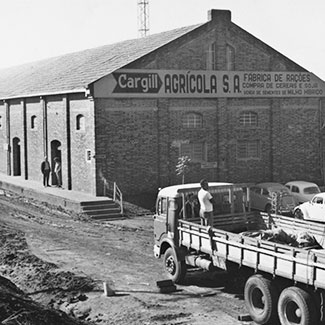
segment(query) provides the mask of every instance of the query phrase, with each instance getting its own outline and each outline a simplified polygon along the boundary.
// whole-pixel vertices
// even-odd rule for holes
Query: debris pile
[[[59,310],[60,305],[64,303],[72,303],[76,300],[84,300],[88,297],[83,293],[93,290],[97,285],[93,280],[87,277],[78,276],[70,272],[65,272],[59,271],[55,264],[48,263],[41,260],[35,256],[29,253],[24,234],[1,224],[0,232],[0,323],[7,325],[25,324],[42,325],[75,325],[86,324],[80,320],[85,318],[76,319]],[[42,304],[34,300],[37,296],[41,297]]]

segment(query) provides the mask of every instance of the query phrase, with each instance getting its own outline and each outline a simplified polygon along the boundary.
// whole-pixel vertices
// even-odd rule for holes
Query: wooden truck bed
[[[216,216],[212,228],[199,225],[196,220],[189,221],[179,220],[179,245],[210,255],[213,259],[217,259],[221,258],[236,263],[241,266],[246,266],[255,270],[266,272],[275,276],[279,276],[306,284],[312,285],[316,288],[320,288],[325,289],[325,249],[308,249],[298,248],[261,239],[249,237],[239,233],[241,231],[267,229],[270,223],[274,227],[278,227],[284,230],[297,231],[306,231],[323,241],[325,226],[321,224],[317,225],[307,222],[275,215],[272,215],[271,219],[265,214],[248,213],[248,214],[233,216],[231,221],[230,216]]]

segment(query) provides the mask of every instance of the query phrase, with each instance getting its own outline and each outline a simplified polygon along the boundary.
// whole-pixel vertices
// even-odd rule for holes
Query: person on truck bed
[[[200,184],[201,188],[198,193],[198,197],[200,205],[200,212],[201,224],[207,226],[212,226],[213,208],[213,198],[211,194],[208,190],[209,186],[207,180],[203,178],[200,182]]]

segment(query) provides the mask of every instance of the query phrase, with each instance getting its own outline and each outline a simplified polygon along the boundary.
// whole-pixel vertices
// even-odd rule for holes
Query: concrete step
[[[120,211],[120,208],[118,204],[111,204],[109,205],[97,205],[85,206],[81,206],[81,209],[84,211],[88,211],[105,210],[110,210],[119,209]]]
[[[81,201],[80,204],[82,207],[88,206],[101,205],[116,205],[116,202],[111,199],[107,199],[109,200],[102,200],[86,201]]]
[[[102,200],[98,201],[95,201],[81,202],[80,206],[83,213],[91,217],[92,219],[97,220],[108,220],[119,219],[122,217],[119,204],[118,204],[112,200]]]
[[[118,208],[113,208],[111,209],[105,209],[87,210],[83,210],[83,214],[84,213],[90,216],[95,215],[108,215],[113,214],[120,213],[120,209]]]
[[[91,219],[96,220],[102,221],[119,220],[123,217],[121,215],[120,213],[118,214],[102,215],[93,215],[92,214]]]

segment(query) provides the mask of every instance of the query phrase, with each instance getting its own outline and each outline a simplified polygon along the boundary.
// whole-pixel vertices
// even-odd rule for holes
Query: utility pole
[[[149,31],[149,0],[138,0],[138,36],[140,37],[144,37],[148,35]]]

